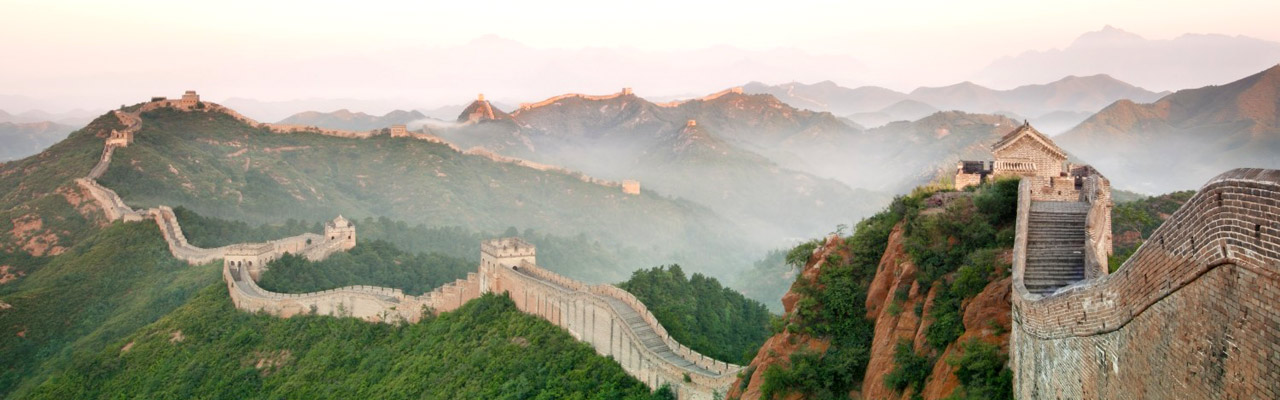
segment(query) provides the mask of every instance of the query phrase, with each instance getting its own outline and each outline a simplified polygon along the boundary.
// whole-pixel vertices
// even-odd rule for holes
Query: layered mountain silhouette
[[[0,143],[5,144],[0,149],[0,162],[22,158],[39,152],[62,139],[76,128],[72,126],[45,121],[43,122],[17,123],[9,122],[0,122]]]
[[[829,229],[824,220],[835,214],[849,219],[863,216],[889,199],[886,195],[853,189],[843,183],[784,166],[775,160],[797,146],[823,142],[836,143],[859,132],[827,113],[795,109],[770,96],[728,92],[684,102],[655,103],[626,92],[607,96],[565,95],[523,106],[509,114],[477,101],[457,118],[461,125],[431,132],[465,147],[478,146],[503,154],[580,170],[607,179],[638,179],[644,188],[683,197],[709,206],[755,232],[769,232],[773,240],[801,237]]]
[[[860,125],[874,127],[893,121],[918,119],[938,110],[954,110],[975,113],[1000,114],[1016,118],[1028,119],[1047,132],[1065,131],[1091,114],[1117,100],[1128,99],[1142,102],[1153,101],[1165,94],[1152,92],[1105,75],[1069,76],[1046,84],[1024,85],[1008,90],[996,90],[970,82],[941,87],[923,87],[906,94],[878,87],[843,88],[829,81],[808,85],[797,83],[769,86],[754,82],[744,87],[747,92],[771,94],[794,106],[830,112],[843,116]]]
[[[1103,171],[1115,182],[1123,182],[1120,186],[1156,193],[1195,188],[1213,176],[1230,168],[1245,167],[1280,168],[1280,64],[1263,71],[1224,85],[1182,90],[1149,104],[1126,101],[1118,101],[1055,139],[1065,148]]]
[[[280,124],[321,126],[334,129],[361,131],[384,128],[393,125],[402,125],[428,118],[419,111],[412,111],[396,110],[381,116],[370,115],[362,112],[353,112],[346,109],[341,109],[336,111],[326,113],[310,111],[299,113],[279,121]]]
[[[1083,34],[1066,48],[1027,52],[1016,56],[999,59],[978,73],[975,79],[986,84],[1007,87],[1029,82],[1043,81],[1069,75],[1107,74],[1142,87],[1166,90],[1197,87],[1230,80],[1264,69],[1280,60],[1280,43],[1241,36],[1231,36],[1212,34],[1186,34],[1169,40],[1152,40],[1108,25],[1100,30]]]

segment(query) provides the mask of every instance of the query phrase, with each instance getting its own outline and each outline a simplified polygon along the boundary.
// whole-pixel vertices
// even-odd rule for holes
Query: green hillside
[[[368,139],[352,139],[306,134],[289,135],[268,133],[220,113],[189,113],[163,109],[143,114],[143,126],[133,145],[117,150],[112,167],[100,181],[135,206],[180,205],[207,216],[258,223],[296,220],[323,221],[340,214],[358,219],[375,216],[435,227],[456,226],[479,232],[499,232],[513,226],[564,237],[584,235],[607,246],[643,249],[649,265],[675,261],[706,271],[722,272],[750,261],[741,250],[751,246],[723,233],[736,231],[734,225],[701,206],[647,192],[639,196],[623,195],[618,188],[591,184],[564,173],[541,171],[459,153],[445,145],[419,140],[381,136]]]
[[[30,398],[215,398],[238,399],[263,398],[423,398],[456,399],[528,398],[547,399],[644,399],[654,397],[642,383],[626,375],[619,365],[595,353],[593,349],[548,322],[520,312],[509,298],[487,294],[458,310],[417,324],[395,325],[369,323],[355,319],[318,316],[301,316],[285,319],[236,311],[222,284],[208,286],[190,302],[159,321],[98,350],[77,355],[71,369],[56,374],[37,388]]]
[[[114,223],[57,256],[42,257],[0,252],[0,262],[19,278],[0,285],[0,359],[9,360],[0,375],[0,398],[216,398],[279,397],[286,393],[311,398],[391,397],[438,398],[492,398],[500,394],[526,398],[650,398],[647,388],[624,373],[619,366],[546,321],[520,313],[508,299],[489,295],[457,311],[416,325],[394,326],[328,317],[278,318],[235,310],[220,279],[217,263],[193,267],[171,257],[154,223]],[[264,277],[296,286],[285,291],[311,290],[304,285],[389,284],[419,293],[475,270],[472,262],[440,254],[410,254],[385,241],[365,239],[357,248],[316,264],[290,258],[277,261]],[[183,211],[185,221],[200,221],[190,240],[203,243],[225,243],[235,236],[218,227],[248,227]],[[304,223],[246,228],[250,234],[291,229]],[[402,224],[367,221],[372,226]]]
[[[67,362],[76,354],[95,352],[163,316],[185,303],[198,291],[219,279],[217,268],[211,265],[193,267],[171,257],[157,227],[153,224],[116,224],[87,238],[66,252],[30,267],[25,276],[0,288],[0,323],[0,357],[6,365],[0,373],[0,398],[42,380],[54,371],[69,366]],[[0,257],[5,264],[16,257],[8,254]]]

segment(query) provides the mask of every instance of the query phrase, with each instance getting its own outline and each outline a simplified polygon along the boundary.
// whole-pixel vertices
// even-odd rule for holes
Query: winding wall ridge
[[[735,87],[727,89],[709,95],[698,98],[673,101],[661,103],[655,103],[657,106],[666,108],[677,107],[683,104],[695,101],[710,101],[729,94],[742,94],[743,90],[742,87]]]
[[[672,339],[644,304],[629,293],[612,285],[587,285],[544,269],[531,262],[523,261],[514,266],[482,264],[481,273],[488,282],[490,291],[507,293],[522,311],[539,316],[569,331],[574,337],[591,344],[600,354],[612,357],[631,375],[656,388],[665,384],[677,392],[680,398],[711,399],[718,393],[725,393],[743,367],[715,360],[691,350]]]
[[[482,263],[480,271],[419,296],[406,296],[402,290],[372,286],[351,286],[310,293],[292,294],[271,292],[259,286],[252,275],[255,261],[258,268],[290,251],[313,260],[323,259],[334,252],[346,250],[348,242],[310,233],[262,243],[243,243],[208,249],[193,246],[187,241],[172,209],[167,205],[145,210],[133,210],[113,191],[95,182],[107,171],[116,145],[107,144],[99,161],[87,176],[76,181],[102,208],[108,220],[140,221],[148,217],[158,225],[174,257],[197,266],[223,258],[223,277],[233,303],[239,309],[285,317],[302,314],[316,314],[355,317],[378,322],[418,322],[424,313],[450,311],[487,292],[501,292],[511,296],[522,311],[539,316],[569,331],[574,337],[592,344],[597,351],[618,361],[628,373],[655,388],[667,383],[684,398],[711,399],[718,393],[725,393],[743,367],[712,359],[683,346],[671,337],[644,304],[628,292],[611,285],[587,285],[541,268],[532,262],[532,249],[524,261],[508,267]],[[141,127],[140,113],[117,112],[131,135]],[[215,111],[235,112],[213,104]],[[635,314],[639,319],[638,325],[626,314]]]
[[[1027,213],[1031,202],[1025,183],[1020,188],[1014,256],[1013,333],[1011,353],[1015,374],[1015,394],[1020,398],[1280,398],[1280,170],[1236,169],[1215,177],[1155,231],[1117,272],[1077,283],[1045,297],[1027,292],[1022,280],[1026,254]],[[1093,257],[1099,250],[1086,248]]]
[[[517,111],[512,113],[515,114],[525,111],[546,106],[557,102],[563,100],[571,98],[579,98],[592,101],[610,100],[628,94],[626,91],[605,95],[591,95],[575,93],[562,94],[538,102],[521,104]]]

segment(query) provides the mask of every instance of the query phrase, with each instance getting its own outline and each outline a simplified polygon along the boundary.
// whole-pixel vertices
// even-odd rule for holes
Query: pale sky
[[[1187,33],[1214,33],[1280,41],[1280,0],[1158,1],[882,1],[878,2],[798,0],[764,2],[665,0],[626,2],[561,0],[468,2],[376,1],[48,1],[0,0],[0,52],[6,60],[0,67],[0,95],[34,97],[83,107],[108,102],[99,109],[159,91],[173,95],[195,86],[216,98],[250,97],[269,101],[309,97],[411,99],[423,106],[445,102],[462,92],[505,91],[518,98],[557,90],[544,87],[527,90],[503,86],[519,79],[477,82],[475,90],[466,89],[466,75],[448,74],[453,89],[438,96],[416,96],[432,90],[431,72],[403,75],[418,87],[398,89],[388,78],[398,71],[415,69],[411,64],[365,69],[371,60],[389,60],[401,54],[432,54],[412,61],[423,67],[444,56],[441,52],[490,34],[542,50],[620,49],[632,54],[681,53],[722,45],[761,53],[797,50],[816,56],[837,56],[863,64],[866,71],[830,78],[844,85],[877,84],[900,90],[959,82],[999,57],[1064,47],[1081,34],[1110,24],[1149,39],[1169,39]],[[690,87],[686,92],[654,86],[654,96],[696,93],[708,88]],[[318,62],[328,69],[312,71]]]

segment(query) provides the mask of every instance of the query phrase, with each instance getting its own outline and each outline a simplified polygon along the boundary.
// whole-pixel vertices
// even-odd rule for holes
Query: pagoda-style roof
[[[996,152],[1005,148],[1016,142],[1024,136],[1041,143],[1054,154],[1064,159],[1068,158],[1066,152],[1055,144],[1054,142],[1042,133],[1033,128],[1028,122],[1024,121],[1024,124],[1004,136],[992,147],[992,151]]]

